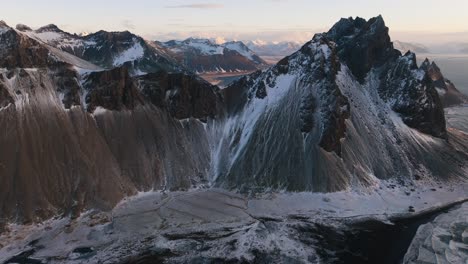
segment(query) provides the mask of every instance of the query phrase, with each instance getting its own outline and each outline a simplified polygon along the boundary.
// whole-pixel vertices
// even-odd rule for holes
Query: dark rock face
[[[5,86],[4,85],[0,83],[0,108],[7,106],[10,104],[14,104],[14,101],[12,97]]]
[[[371,68],[380,66],[389,61],[396,59],[401,53],[394,49],[388,34],[389,29],[386,27],[382,17],[378,16],[367,21],[358,17],[355,19],[351,18],[345,19],[343,18],[328,31],[327,36],[329,38],[337,44],[338,55],[343,62],[348,66],[359,81],[363,82],[367,74]]]
[[[130,110],[135,108],[139,104],[143,104],[143,99],[138,92],[136,84],[130,76],[127,69],[124,67],[119,67],[108,71],[94,72],[89,75],[83,87],[89,92],[86,97],[87,111],[92,112],[99,106],[100,106],[106,109],[119,111],[126,109]]]
[[[404,122],[409,126],[417,129],[424,133],[442,138],[446,138],[446,127],[443,106],[432,81],[422,70],[418,70],[415,54],[408,52],[405,56],[399,57],[384,76],[379,91],[383,99],[389,102],[394,110],[401,115]]]
[[[444,107],[447,107],[459,104],[468,103],[468,97],[457,90],[454,84],[449,80],[444,77],[440,69],[435,62],[431,62],[426,58],[424,62],[421,64],[420,68],[426,72],[439,94],[439,96]]]
[[[154,105],[161,107],[166,107],[173,117],[179,119],[183,119],[193,117],[205,121],[209,118],[214,118],[222,113],[222,99],[216,86],[214,86],[194,75],[189,75],[178,73],[170,74],[166,72],[159,72],[143,76],[138,79],[141,91]]]
[[[69,109],[73,106],[77,106],[81,105],[80,92],[81,88],[78,82],[79,77],[76,71],[72,69],[69,65],[64,63],[59,66],[54,68],[53,72],[51,77],[52,77],[57,85],[57,91],[63,94],[62,102],[65,108]]]
[[[0,34],[0,67],[9,69],[16,68],[23,68],[44,67],[49,64],[50,60],[49,55],[49,50],[41,45],[36,41],[17,33],[12,29],[6,26],[2,26],[6,31]]]
[[[350,69],[359,82],[363,83],[368,73],[373,69],[380,71],[381,84],[378,90],[381,97],[392,106],[393,110],[400,114],[404,122],[409,126],[431,135],[442,138],[446,138],[446,128],[443,107],[433,83],[424,76],[424,71],[417,68],[415,54],[409,52],[402,57],[400,52],[393,48],[393,45],[388,34],[388,29],[380,15],[367,21],[361,18],[341,19],[326,35],[337,43],[338,56]]]
[[[331,52],[327,61],[316,64],[311,73],[311,81],[319,79],[325,79],[321,88],[323,93],[320,98],[315,98],[310,94],[304,97],[301,103],[301,117],[303,124],[301,131],[306,133],[310,132],[313,126],[313,114],[316,110],[317,106],[316,100],[324,101],[319,104],[323,106],[319,110],[324,118],[323,123],[323,133],[319,145],[327,151],[331,152],[333,151],[340,155],[341,151],[340,139],[344,138],[346,129],[345,122],[350,116],[350,108],[348,100],[341,92],[336,83],[336,75],[340,69],[340,64],[336,53],[334,44],[329,41],[325,36],[316,36],[313,40],[302,47],[300,51],[311,56],[315,55],[311,49],[311,44],[315,42],[319,44],[328,46]],[[286,67],[280,64],[280,68]]]

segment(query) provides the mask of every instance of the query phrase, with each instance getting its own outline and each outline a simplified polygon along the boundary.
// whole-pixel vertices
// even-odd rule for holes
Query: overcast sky
[[[311,38],[314,33],[325,31],[342,17],[357,16],[368,18],[381,14],[390,28],[393,38],[405,41],[468,41],[468,0],[391,0],[320,0],[238,0],[234,1],[220,0],[216,1],[192,0],[84,0],[74,1],[52,0],[47,1],[27,0],[1,0],[1,19],[13,26],[18,23],[23,23],[33,28],[52,23],[69,32],[92,32],[102,29],[110,31],[128,30],[148,38],[164,40],[185,38],[189,36],[246,40],[259,39],[269,41],[295,40],[303,42]]]

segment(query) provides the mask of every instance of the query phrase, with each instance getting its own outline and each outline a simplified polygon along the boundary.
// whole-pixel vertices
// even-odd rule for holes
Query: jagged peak
[[[386,26],[383,17],[379,15],[368,20],[358,17],[354,18],[342,19],[331,28],[325,35],[337,44],[339,57],[345,62],[360,82],[364,81],[367,74],[370,69],[375,66],[379,66],[389,61],[396,59],[401,56],[401,52],[395,50],[391,41],[389,34],[389,30]]]
[[[425,59],[421,64],[420,68],[426,71],[428,70],[437,71],[435,72],[440,72],[440,68],[438,66],[435,62],[436,61],[432,61],[427,58],[425,58]]]
[[[404,60],[410,67],[411,69],[415,69],[419,68],[417,66],[416,54],[414,52],[408,51],[407,51],[400,59]]]

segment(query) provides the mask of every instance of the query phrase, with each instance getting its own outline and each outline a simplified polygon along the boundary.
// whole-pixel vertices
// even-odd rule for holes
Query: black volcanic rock
[[[345,19],[343,18],[328,31],[327,36],[329,38],[337,44],[338,55],[343,62],[345,62],[359,81],[363,82],[367,74],[371,68],[380,66],[389,61],[394,60],[400,56],[400,52],[394,49],[388,33],[389,29],[385,25],[383,18],[379,16],[367,20],[358,17],[355,19],[351,18]]]
[[[14,101],[12,97],[5,86],[4,85],[0,83],[0,108],[2,108],[10,104],[14,104]]]
[[[223,103],[217,87],[212,85],[196,76],[179,73],[158,72],[145,75],[138,78],[139,87],[143,95],[151,101],[155,105],[161,107],[166,107],[173,117],[180,119],[184,119],[192,117],[205,121],[209,118],[214,118],[221,115]]]
[[[423,71],[418,69],[416,62],[416,57],[414,53],[409,52],[403,56],[398,58],[390,67],[388,71],[384,76],[379,91],[383,99],[389,102],[394,110],[401,115],[403,120],[408,126],[416,128],[422,132],[438,137],[446,138],[446,127],[443,106],[432,81]]]
[[[37,41],[19,34],[5,24],[0,26],[1,31],[0,34],[0,67],[9,69],[14,68],[24,68],[45,67],[50,63],[49,50],[41,45]]]
[[[87,78],[84,87],[87,91],[86,99],[87,108],[88,112],[93,112],[98,106],[111,110],[117,110],[117,111],[126,109],[131,110],[138,104],[142,104],[143,100],[137,89],[137,86],[125,67],[119,67],[108,71],[92,72]]]
[[[80,92],[81,88],[78,79],[79,77],[76,71],[69,65],[64,63],[59,66],[54,67],[52,74],[51,74],[57,86],[57,91],[63,95],[62,103],[66,109],[70,109],[73,106],[81,106]]]
[[[438,137],[445,138],[446,130],[443,106],[432,82],[424,76],[424,71],[419,69],[416,64],[416,57],[414,53],[409,52],[403,57],[398,50],[394,49],[388,33],[389,29],[385,25],[383,18],[379,16],[366,21],[360,17],[343,19],[333,26],[327,34],[337,45],[339,59],[348,66],[358,81],[364,83],[368,74],[372,69],[380,72],[380,77],[381,82],[378,91],[382,98],[392,106],[393,110],[400,114],[406,124],[423,132]]]

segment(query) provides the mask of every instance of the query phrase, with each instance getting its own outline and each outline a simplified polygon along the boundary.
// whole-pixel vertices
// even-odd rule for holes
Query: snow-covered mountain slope
[[[221,122],[214,137],[219,139],[215,149],[213,174],[215,183],[226,188],[257,189],[274,188],[293,190],[333,191],[345,189],[355,185],[371,185],[380,179],[397,178],[410,184],[421,177],[436,179],[467,179],[467,153],[454,137],[459,135],[446,130],[444,110],[434,84],[424,70],[417,67],[414,53],[402,54],[392,47],[387,28],[380,16],[367,21],[360,19],[342,19],[328,33],[317,35],[297,52],[286,58],[270,69],[244,78],[223,90],[230,117]]]
[[[267,66],[266,62],[259,57],[240,41],[227,42],[223,44],[216,44],[207,39],[198,39],[190,38],[183,41],[178,41],[174,40],[162,43],[157,41],[156,43],[170,49],[176,56],[181,63],[191,70],[198,73],[215,72],[237,72],[258,70]]]
[[[260,56],[286,56],[290,55],[298,50],[302,45],[296,42],[288,42],[284,41],[280,42],[268,42],[262,41],[256,40],[258,41],[249,41],[245,44],[248,48]]]
[[[92,34],[82,35],[71,34],[63,31],[54,25],[49,25],[33,31],[26,27],[20,26],[21,30],[30,37],[43,42],[51,46],[108,69],[119,66],[125,65],[133,75],[140,75],[144,73],[155,72],[160,70],[164,70],[174,72],[180,72],[184,70],[182,66],[177,63],[166,49],[154,43],[149,42],[138,36],[127,31],[123,32],[112,32],[100,31]]]
[[[416,43],[404,42],[396,40],[394,41],[393,42],[394,48],[398,50],[403,53],[405,53],[409,51],[413,52],[417,54],[422,53],[429,53],[429,48],[423,45],[424,44]]]

